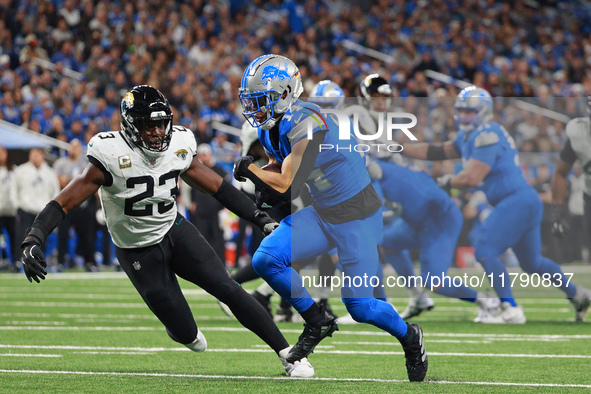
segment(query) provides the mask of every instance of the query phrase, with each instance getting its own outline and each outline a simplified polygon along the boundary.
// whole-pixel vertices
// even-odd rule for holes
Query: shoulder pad
[[[481,133],[477,136],[476,137],[474,141],[474,145],[476,148],[481,147],[492,145],[498,142],[499,142],[499,138],[498,134],[493,131],[489,131],[491,132],[483,132]]]

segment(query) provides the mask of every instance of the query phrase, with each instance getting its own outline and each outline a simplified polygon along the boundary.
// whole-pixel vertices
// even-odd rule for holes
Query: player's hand
[[[566,210],[562,205],[553,204],[552,207],[551,217],[552,225],[551,230],[554,237],[560,238],[564,238],[568,233],[570,229],[567,220],[567,215]]]
[[[25,246],[23,250],[22,257],[23,268],[26,276],[30,283],[34,280],[38,283],[40,283],[39,279],[44,280],[47,273],[45,269],[47,266],[43,252],[40,246],[36,244],[30,244]]]
[[[256,209],[255,214],[255,222],[263,232],[265,236],[269,235],[273,231],[280,225],[265,212]]]
[[[438,177],[436,181],[438,186],[444,190],[447,194],[450,194],[451,190],[451,180],[453,176],[452,174],[445,174],[444,176]]]
[[[251,156],[243,156],[237,160],[234,166],[233,173],[235,179],[240,182],[244,182],[248,179],[244,176],[249,173],[248,166],[254,162],[254,158]]]

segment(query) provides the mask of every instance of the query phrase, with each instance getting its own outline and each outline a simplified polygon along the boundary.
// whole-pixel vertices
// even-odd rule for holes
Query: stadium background
[[[550,199],[548,182],[556,155],[565,140],[564,126],[567,120],[585,113],[585,92],[591,92],[591,7],[578,2],[526,1],[506,2],[484,1],[379,1],[360,4],[352,1],[183,1],[5,1],[0,3],[0,116],[8,122],[64,142],[78,139],[84,145],[96,132],[119,129],[119,101],[131,85],[147,83],[163,91],[174,108],[175,122],[193,130],[199,144],[210,144],[215,162],[229,172],[240,151],[236,134],[244,119],[236,96],[243,68],[253,59],[264,53],[281,53],[298,63],[308,92],[316,82],[329,78],[338,83],[350,98],[358,95],[358,84],[366,74],[378,72],[391,83],[405,110],[419,115],[419,140],[442,141],[454,136],[453,99],[466,82],[486,88],[495,98],[495,119],[505,125],[516,140],[526,176],[547,203]],[[562,263],[587,257],[567,250],[587,248],[581,241],[566,248],[548,235],[549,222],[544,222],[544,252]],[[456,170],[458,166],[447,163],[426,168],[435,176]],[[50,164],[66,151],[55,146],[48,157]],[[9,158],[20,165],[27,157],[12,150]],[[471,221],[468,217],[460,245],[469,246],[467,234]],[[464,206],[468,198],[463,193],[455,197]],[[237,234],[225,231],[228,242]]]
[[[223,133],[243,124],[236,92],[243,69],[255,57],[272,51],[290,57],[300,66],[307,91],[318,81],[331,77],[345,89],[348,97],[356,97],[358,83],[366,75],[377,71],[388,79],[409,110],[423,111],[421,139],[434,142],[453,136],[454,125],[450,106],[463,81],[483,86],[495,97],[496,119],[505,125],[517,142],[525,174],[543,198],[548,198],[548,178],[564,139],[565,122],[584,113],[585,95],[591,91],[591,6],[578,1],[397,1],[362,2],[335,0],[313,1],[114,1],[68,0],[62,1],[0,0],[0,118],[0,145],[7,142],[30,143],[29,137],[9,125],[20,125],[38,135],[48,135],[67,143],[75,138],[84,144],[97,132],[119,128],[118,107],[123,93],[134,84],[148,83],[161,89],[174,105],[175,121],[193,129],[200,144],[210,143],[216,161],[227,169],[239,153],[238,138]],[[485,326],[470,323],[476,311],[461,301],[436,297],[436,309],[416,319],[425,329],[430,366],[427,384],[407,384],[402,351],[395,342],[365,325],[343,327],[310,357],[318,378],[307,381],[284,379],[279,361],[255,336],[224,315],[209,295],[182,280],[181,285],[211,349],[199,356],[173,343],[122,273],[69,273],[51,276],[39,285],[29,284],[22,274],[0,276],[0,392],[204,392],[431,392],[435,391],[482,392],[578,391],[591,388],[588,364],[591,352],[588,323],[577,324],[567,302],[557,290],[526,288],[516,294],[529,320],[525,326]],[[590,288],[589,265],[567,267],[579,282]],[[300,324],[278,323],[291,344],[301,332]],[[460,163],[449,162],[426,168],[434,175],[454,171]],[[17,165],[27,160],[26,149],[17,146],[8,155]],[[65,152],[63,143],[47,151],[50,164]],[[337,314],[347,313],[336,299],[332,306]],[[406,295],[402,290],[395,306],[403,308]],[[562,254],[563,261],[583,259]],[[454,196],[464,206],[466,195]],[[261,282],[244,285],[251,291]],[[10,251],[1,242],[3,257]],[[548,250],[550,239],[547,232],[544,244]]]

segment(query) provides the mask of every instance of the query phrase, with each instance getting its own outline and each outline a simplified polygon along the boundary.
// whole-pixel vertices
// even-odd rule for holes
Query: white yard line
[[[0,352],[0,357],[29,357],[50,358],[58,358],[63,357],[62,355],[48,354],[15,354],[11,353],[1,354]]]
[[[428,332],[424,334],[426,338],[440,337],[447,338],[477,338],[481,340],[490,338],[501,339],[505,339],[509,341],[518,340],[551,340],[574,339],[591,339],[591,334],[556,335],[552,334],[502,334],[464,333]],[[160,326],[156,327],[142,326],[69,326],[62,327],[55,326],[47,326],[39,327],[34,326],[0,326],[0,331],[5,330],[9,331],[20,330],[25,330],[80,331],[153,331],[164,330]],[[380,331],[348,331],[342,330],[335,334],[340,336],[345,335],[372,336],[372,337],[381,336],[391,338],[391,334]],[[240,327],[212,327],[200,325],[205,334],[209,331],[234,332],[250,332],[248,329]],[[281,328],[282,333],[301,333],[302,329],[291,329]]]
[[[189,351],[188,349],[179,347],[171,348],[153,348],[131,347],[101,347],[97,346],[93,347],[85,346],[60,346],[42,345],[38,346],[30,345],[8,345],[0,344],[0,348],[17,349],[71,350],[104,351],[121,351],[144,352],[177,351]],[[526,354],[518,353],[514,354],[500,353],[473,353],[451,352],[428,352],[429,356],[480,357],[522,358],[546,358],[569,359],[591,359],[591,355],[581,355],[565,354],[561,355],[551,354]],[[396,355],[403,355],[403,352],[381,351],[338,350],[317,349],[315,353],[322,354],[372,355],[387,356]],[[253,348],[243,349],[231,348],[227,349],[217,348],[208,348],[207,352],[232,353],[268,353],[272,351],[267,348]]]
[[[302,378],[275,377],[273,376],[245,376],[223,375],[174,374],[160,373],[119,372],[68,371],[30,370],[18,370],[0,369],[0,373],[44,374],[55,375],[80,375],[103,376],[126,376],[149,377],[191,378],[200,379],[217,379],[240,380],[297,380]],[[504,382],[466,382],[444,381],[431,381],[424,384],[444,384],[467,385],[503,386],[542,387],[577,388],[591,388],[591,385],[579,384],[530,383]],[[305,380],[316,381],[351,382],[401,383],[408,383],[404,380],[384,379],[348,378],[310,378]]]

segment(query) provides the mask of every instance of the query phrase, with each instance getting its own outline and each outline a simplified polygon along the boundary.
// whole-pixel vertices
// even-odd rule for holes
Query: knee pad
[[[343,300],[348,311],[353,319],[358,322],[369,322],[371,314],[371,301],[374,299],[358,298],[349,298]]]

